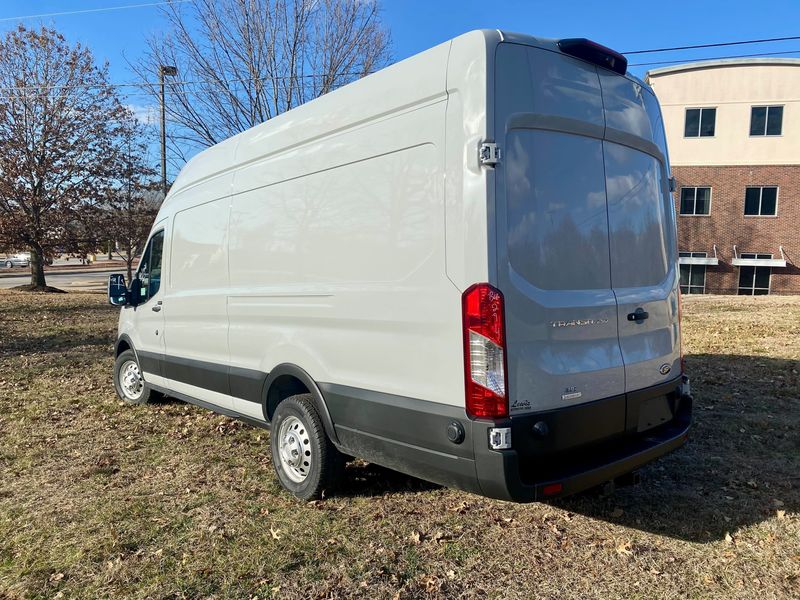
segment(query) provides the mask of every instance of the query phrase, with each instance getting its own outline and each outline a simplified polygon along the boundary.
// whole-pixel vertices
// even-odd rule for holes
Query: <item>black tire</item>
[[[150,400],[151,392],[150,388],[144,381],[135,353],[130,349],[122,352],[117,358],[115,363],[113,379],[116,392],[120,399],[128,403],[137,405],[146,404]],[[141,379],[141,392],[137,395],[131,391],[131,385],[123,381],[126,376],[123,372],[128,369],[132,362],[135,366],[136,371]]]
[[[11,261],[7,261],[5,264],[5,266],[6,268],[11,269],[13,268],[13,264]]]
[[[321,420],[315,408],[311,394],[302,394],[287,398],[278,405],[271,422],[271,453],[275,471],[282,486],[299,499],[306,501],[318,499],[336,487],[344,473],[344,461],[343,456],[328,439]],[[292,438],[292,443],[284,444],[287,451],[296,443],[296,447],[304,449],[303,454],[308,457],[307,469],[303,474],[305,459],[296,453],[297,466],[285,463],[280,447],[282,435]],[[289,430],[281,431],[285,424],[294,429],[290,436]]]

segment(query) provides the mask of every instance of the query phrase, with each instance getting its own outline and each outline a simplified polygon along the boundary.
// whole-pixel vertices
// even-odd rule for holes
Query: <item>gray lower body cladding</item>
[[[514,417],[501,421],[471,420],[460,407],[329,383],[317,383],[335,431],[336,446],[346,453],[419,478],[495,498],[523,502],[574,493],[619,477],[685,444],[691,420],[691,397],[681,395],[679,379],[662,385],[580,405]],[[190,360],[139,352],[145,370],[220,393],[229,393],[260,404],[264,401],[266,374]],[[512,450],[491,450],[488,444],[489,430],[494,427],[511,427]],[[455,442],[448,437],[448,428],[456,428],[461,434]],[[184,400],[224,413],[209,404],[180,396]],[[544,489],[559,483],[559,492],[544,494]]]
[[[476,475],[473,446],[473,422],[468,419],[463,408],[340,385],[321,383],[320,387],[342,446],[348,453],[389,468],[446,486],[454,487],[481,494]],[[463,439],[459,444],[448,440],[447,429],[452,423],[458,424],[463,430]]]
[[[503,421],[469,420],[461,408],[329,384],[320,384],[342,445],[353,455],[433,482],[504,500],[526,502],[575,493],[620,477],[683,445],[691,422],[692,397],[682,395],[679,379],[669,383],[607,399],[557,410],[512,417]],[[489,430],[494,427],[510,427],[512,431],[512,450],[494,450],[488,448]],[[450,423],[459,423],[464,431],[464,441],[457,445],[448,439],[447,430]],[[545,423],[546,435],[541,435],[542,428],[534,425]],[[557,485],[558,492],[545,493],[545,488],[552,490]]]

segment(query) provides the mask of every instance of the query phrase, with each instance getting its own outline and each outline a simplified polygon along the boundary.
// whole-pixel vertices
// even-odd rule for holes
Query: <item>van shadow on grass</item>
[[[687,357],[687,370],[691,376],[695,401],[694,419],[689,444],[641,469],[642,483],[634,487],[618,488],[612,495],[604,496],[596,490],[554,501],[553,505],[569,511],[635,529],[700,543],[724,539],[727,534],[735,537],[737,530],[776,516],[779,510],[787,514],[800,512],[800,375],[800,362],[766,357],[729,355],[695,355]],[[378,466],[359,462],[349,464],[339,496],[377,496],[385,493],[418,492],[437,489],[436,485]]]
[[[687,371],[692,379],[692,389],[695,401],[693,426],[687,446],[641,469],[642,483],[637,487],[617,489],[609,498],[586,493],[552,503],[567,510],[633,528],[696,542],[709,542],[736,535],[737,530],[776,516],[780,510],[787,514],[800,512],[800,361],[757,356],[699,354],[687,357]]]
[[[363,497],[378,496],[389,493],[395,494],[400,493],[415,493],[435,490],[440,488],[441,486],[374,464],[358,460],[348,463],[343,481],[333,495],[343,497]]]
[[[724,539],[727,534],[735,536],[738,530],[776,516],[778,511],[800,513],[800,361],[754,356],[726,355],[693,355],[687,357],[687,370],[691,377],[694,397],[694,420],[687,446],[646,466],[641,470],[642,482],[639,486],[617,489],[612,495],[602,496],[595,490],[551,502],[554,506],[593,518],[644,531],[700,543]],[[437,490],[440,486],[365,461],[354,461],[348,464],[342,486],[333,495],[341,497],[376,497],[388,493],[415,493]],[[160,398],[157,403],[181,402],[170,398]]]

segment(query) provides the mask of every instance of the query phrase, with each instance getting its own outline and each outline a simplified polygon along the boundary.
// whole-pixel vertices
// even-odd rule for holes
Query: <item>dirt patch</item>
[[[434,486],[363,462],[349,464],[344,488],[336,497],[300,505],[279,489],[269,457],[269,433],[169,399],[147,406],[125,406],[115,397],[110,379],[117,313],[100,294],[28,295],[0,291],[0,598],[54,597],[207,598],[452,598],[608,598],[613,597],[800,598],[800,298],[687,298],[684,302],[684,348],[696,399],[696,420],[688,446],[644,469],[642,486],[619,490],[611,497],[584,495],[549,504],[515,505]]]

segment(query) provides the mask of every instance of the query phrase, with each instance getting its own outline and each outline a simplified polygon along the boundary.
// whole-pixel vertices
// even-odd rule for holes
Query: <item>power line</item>
[[[789,37],[768,38],[751,40],[728,42],[694,45],[675,47],[671,47],[623,52],[622,54],[627,55],[664,52],[683,50],[715,47],[719,47],[760,43],[775,42],[793,40],[800,40],[800,36],[793,36]]]
[[[195,0],[169,0],[164,1],[136,4],[108,7],[49,13],[0,18],[0,22],[4,22],[48,17],[63,16],[81,14],[104,12],[119,10],[158,6],[172,4],[178,4],[188,2],[192,2]]]
[[[800,53],[800,48],[799,50],[766,53],[746,54],[699,58],[674,60],[670,61],[660,61],[628,64],[628,66],[645,66],[669,64],[686,63],[710,60],[720,60],[740,58],[761,57],[794,54]]]

